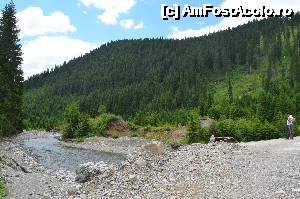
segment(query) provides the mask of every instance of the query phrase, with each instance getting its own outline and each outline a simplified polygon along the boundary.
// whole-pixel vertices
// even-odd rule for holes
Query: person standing
[[[295,118],[290,114],[288,114],[287,124],[288,130],[288,139],[294,140],[292,139],[294,139],[293,136],[294,138],[293,133],[293,123],[295,120]]]

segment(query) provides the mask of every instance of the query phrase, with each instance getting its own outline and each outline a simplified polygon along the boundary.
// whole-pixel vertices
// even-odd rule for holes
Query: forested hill
[[[127,117],[140,124],[147,124],[156,125],[161,122],[170,122],[179,123],[184,122],[186,111],[196,107],[200,115],[218,118],[255,118],[271,122],[279,115],[288,112],[299,112],[300,92],[299,86],[300,76],[299,54],[300,42],[300,14],[296,14],[293,18],[272,18],[253,22],[234,28],[200,37],[181,40],[157,39],[125,40],[107,43],[89,53],[53,69],[31,77],[25,83],[26,89],[24,107],[25,121],[26,125],[36,128],[51,124],[56,122],[67,105],[76,100],[80,103],[80,109],[92,116],[97,114],[98,107],[105,107],[107,111]]]

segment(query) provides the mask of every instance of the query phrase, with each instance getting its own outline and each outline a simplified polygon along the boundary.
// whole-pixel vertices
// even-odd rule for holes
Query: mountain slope
[[[81,110],[92,115],[96,115],[99,106],[104,105],[107,111],[121,115],[125,117],[134,116],[137,123],[147,124],[147,116],[152,124],[160,121],[181,120],[171,116],[176,115],[182,115],[180,111],[198,107],[199,115],[208,115],[218,118],[225,116],[229,118],[240,117],[255,117],[262,119],[265,110],[272,109],[266,119],[271,120],[278,112],[297,111],[296,102],[298,94],[297,89],[300,74],[299,57],[298,52],[300,36],[300,15],[298,14],[291,19],[283,18],[275,18],[252,22],[245,25],[201,37],[182,40],[152,39],[115,41],[104,45],[89,53],[44,73],[29,78],[25,83],[26,88],[24,112],[27,125],[33,127],[43,127],[50,123],[56,123],[65,107],[73,101],[79,101]],[[280,103],[270,105],[265,103],[278,95],[281,97]],[[232,94],[228,93],[229,83],[233,88]],[[288,96],[285,92],[289,92]]]

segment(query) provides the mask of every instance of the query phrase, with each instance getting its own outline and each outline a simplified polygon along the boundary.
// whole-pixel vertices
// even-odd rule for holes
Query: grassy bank
[[[0,198],[5,197],[7,195],[7,191],[4,179],[1,177],[1,174],[0,177]]]

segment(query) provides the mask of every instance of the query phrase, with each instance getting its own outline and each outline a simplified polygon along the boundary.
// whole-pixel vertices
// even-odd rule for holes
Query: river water
[[[59,146],[58,139],[54,135],[50,135],[49,137],[43,138],[32,139],[24,141],[24,145],[30,148],[34,154],[38,155],[41,162],[45,167],[50,169],[57,170],[62,170],[75,171],[79,166],[81,164],[89,162],[100,162],[100,161],[112,164],[118,164],[126,158],[123,154],[110,153],[83,149],[74,148]]]

